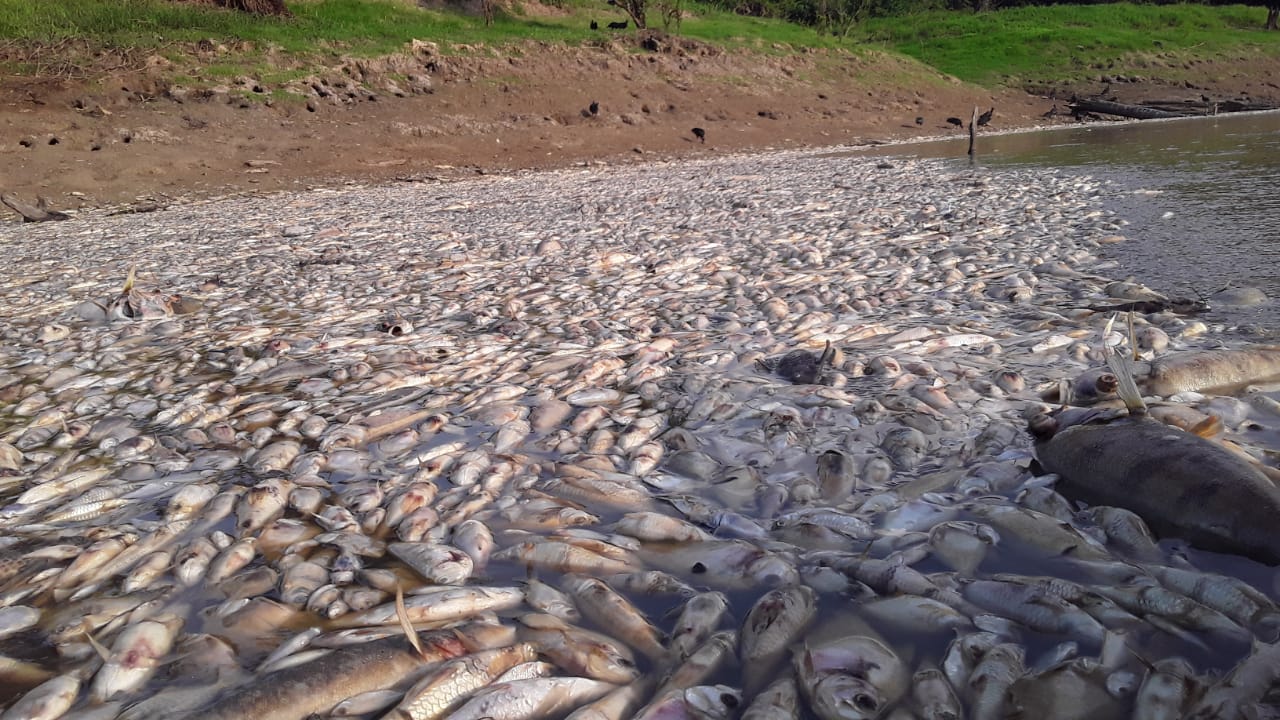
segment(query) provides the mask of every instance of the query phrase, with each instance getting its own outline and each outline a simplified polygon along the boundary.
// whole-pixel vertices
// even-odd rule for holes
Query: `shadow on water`
[[[1105,247],[1099,253],[1119,264],[1114,275],[1129,274],[1158,290],[1177,295],[1214,292],[1228,285],[1258,287],[1273,300],[1255,308],[1216,304],[1205,320],[1233,325],[1249,324],[1275,335],[1280,321],[1280,197],[1275,180],[1280,170],[1280,111],[1173,120],[1081,125],[1062,129],[978,137],[976,163],[987,169],[1044,167],[1109,179],[1114,190],[1101,199],[1103,207],[1128,224],[1122,233],[1129,241]],[[882,147],[850,154],[948,160],[957,165],[968,165],[966,136],[951,139]]]

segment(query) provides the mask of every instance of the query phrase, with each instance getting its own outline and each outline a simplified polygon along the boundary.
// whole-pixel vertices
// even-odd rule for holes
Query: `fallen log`
[[[67,214],[47,209],[43,198],[38,199],[37,205],[33,206],[21,201],[14,195],[10,193],[0,194],[0,202],[7,206],[22,216],[24,222],[37,222],[63,220],[70,218]]]
[[[1110,101],[1090,99],[1076,99],[1069,105],[1075,113],[1093,112],[1137,119],[1151,119],[1188,117],[1187,113],[1176,112],[1152,108],[1140,105],[1129,105]]]

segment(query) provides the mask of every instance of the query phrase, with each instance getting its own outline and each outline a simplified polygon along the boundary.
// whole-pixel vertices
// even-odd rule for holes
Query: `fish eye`
[[[701,574],[706,572],[707,568],[704,564],[700,562],[696,562],[691,568],[691,572],[695,574]]]
[[[858,708],[865,711],[874,711],[878,708],[878,703],[874,697],[866,694],[859,693],[854,696],[853,701]]]

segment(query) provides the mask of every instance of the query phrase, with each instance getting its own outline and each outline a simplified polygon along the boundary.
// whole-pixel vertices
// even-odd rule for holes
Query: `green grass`
[[[295,17],[283,19],[254,17],[199,4],[176,3],[159,0],[0,0],[0,38],[54,43],[65,39],[89,38],[108,46],[136,48],[159,47],[168,42],[193,42],[205,38],[222,41],[238,39],[271,44],[291,53],[310,54],[320,47],[339,47],[350,54],[375,55],[393,52],[413,38],[452,44],[503,44],[515,41],[532,40],[577,44],[602,36],[587,27],[591,18],[603,23],[623,16],[600,2],[571,1],[564,4],[565,15],[533,17],[519,14],[518,4],[513,15],[500,14],[493,25],[486,27],[479,17],[421,9],[409,3],[389,0],[316,0],[288,3]],[[726,45],[769,46],[779,43],[807,47],[834,46],[836,41],[807,28],[776,20],[744,17],[706,7],[692,7],[697,16],[683,21],[680,34]]]
[[[458,43],[500,43],[513,40],[573,41],[585,37],[586,28],[576,29],[568,24],[500,16],[492,26],[486,27],[481,19],[455,14],[424,10],[405,3],[382,0],[324,0],[290,3],[293,18],[260,18],[203,5],[174,3],[157,0],[0,0],[0,38],[53,43],[66,39],[89,38],[108,46],[138,48],[158,47],[169,42],[193,42],[207,37],[216,41],[241,40],[274,45],[289,53],[312,54],[319,48],[342,48],[346,53],[376,55],[394,52],[411,38]]]
[[[783,54],[798,48],[880,49],[904,54],[964,80],[985,85],[1007,82],[1067,79],[1129,60],[1158,66],[1193,57],[1244,57],[1251,53],[1280,54],[1280,33],[1261,31],[1265,9],[1240,6],[1211,7],[1197,4],[1021,7],[981,14],[942,11],[867,21],[842,38],[778,20],[745,17],[715,9],[698,0],[687,0],[686,10],[692,14],[681,25],[679,34],[729,48],[744,48],[767,54]],[[378,56],[401,50],[411,38],[439,42],[444,52],[462,52],[459,46],[508,48],[527,39],[578,45],[606,36],[588,29],[588,22],[621,19],[621,13],[600,0],[561,0],[562,13],[525,14],[519,4],[489,27],[478,17],[421,9],[409,0],[292,0],[293,18],[260,18],[199,4],[158,0],[0,0],[0,39],[48,47],[72,39],[89,48],[123,48],[162,53],[179,64],[192,62],[184,44],[206,39],[228,44],[240,39],[254,43],[254,48],[218,57],[217,64],[198,71],[201,76],[229,77],[242,73],[260,75],[328,61],[337,55]],[[8,69],[21,69],[15,58]]]
[[[822,35],[814,29],[773,19],[745,17],[700,4],[687,4],[686,9],[694,15],[682,21],[679,34],[723,46],[751,48],[769,51],[776,45],[783,45],[795,48],[848,46],[849,44],[831,36]]]
[[[1154,6],[1120,3],[1104,5],[1070,5],[1013,8],[990,13],[936,12],[870,20],[857,28],[851,39],[874,44],[914,57],[962,80],[990,86],[1012,80],[1056,80],[1077,77],[1084,71],[1141,57],[1159,62],[1260,52],[1280,55],[1280,33],[1261,29],[1266,9],[1239,5],[1214,7],[1192,4]]]

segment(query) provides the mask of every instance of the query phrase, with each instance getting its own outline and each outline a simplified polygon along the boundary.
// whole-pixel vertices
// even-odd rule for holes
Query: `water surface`
[[[1158,121],[1089,124],[1060,129],[979,137],[975,162],[990,169],[1039,167],[1057,168],[1112,180],[1114,191],[1105,198],[1104,207],[1126,222],[1127,242],[1105,247],[1102,254],[1120,264],[1115,275],[1130,274],[1156,289],[1175,295],[1211,294],[1229,285],[1259,287],[1273,300],[1255,308],[1217,304],[1204,320],[1243,326],[1248,331],[1280,335],[1280,283],[1280,111]],[[966,137],[877,148],[872,154],[951,159],[958,164],[968,164]]]

